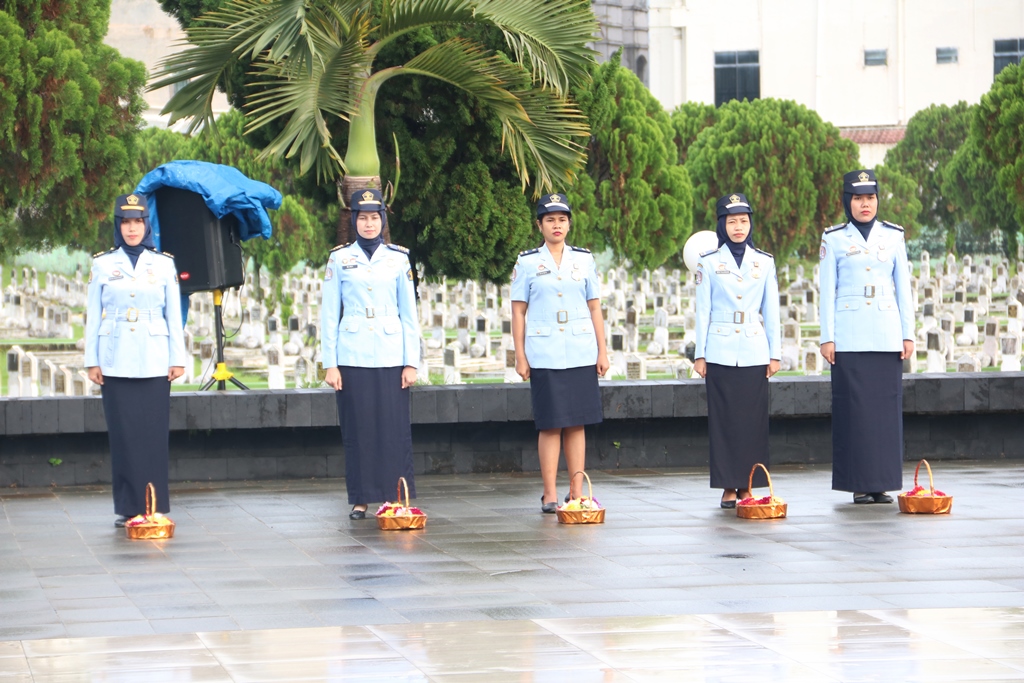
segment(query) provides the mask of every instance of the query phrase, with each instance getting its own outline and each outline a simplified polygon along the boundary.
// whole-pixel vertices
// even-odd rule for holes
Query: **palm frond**
[[[374,48],[376,52],[389,41],[403,34],[421,27],[474,22],[474,0],[384,0],[380,10],[380,23],[377,42]]]
[[[359,82],[359,74],[368,73],[370,66],[365,50],[365,36],[371,27],[365,14],[351,19],[350,31],[343,37],[330,31],[328,25],[311,26],[311,35],[317,56],[309,71],[287,61],[280,63],[263,60],[254,63],[254,73],[261,78],[260,83],[267,87],[247,100],[251,119],[246,131],[254,130],[280,119],[288,119],[282,131],[261,153],[263,157],[279,156],[289,158],[299,154],[300,175],[316,166],[318,178],[334,179],[339,169],[345,171],[340,155],[334,146],[326,117],[331,115],[345,119],[357,109],[359,92],[352,85]]]
[[[582,141],[590,133],[584,115],[572,104],[554,90],[531,86],[529,75],[521,66],[486,52],[476,44],[461,38],[454,38],[430,48],[401,66],[374,74],[370,80],[383,80],[399,74],[416,74],[432,77],[449,83],[480,99],[502,122],[505,142],[525,188],[529,181],[529,167],[536,167],[538,177],[537,192],[550,189],[556,177],[560,182],[570,178],[583,163],[585,151]]]
[[[518,62],[527,68],[542,86],[553,88],[560,94],[565,94],[571,84],[579,84],[589,80],[589,71],[596,53],[586,45],[597,40],[599,27],[589,0],[475,0],[477,19],[496,25],[503,31],[506,42]]]
[[[311,75],[314,62],[319,58],[314,38],[316,27],[331,23],[333,32],[344,37],[349,31],[348,18],[362,8],[368,8],[371,0],[334,0],[313,4],[303,0],[231,0],[221,8],[202,15],[200,23],[186,30],[185,49],[160,62],[150,90],[182,83],[187,83],[168,102],[161,113],[171,113],[171,122],[190,117],[189,132],[206,123],[212,123],[212,99],[224,75],[238,59],[261,57],[276,62],[286,61],[293,70],[305,69]]]

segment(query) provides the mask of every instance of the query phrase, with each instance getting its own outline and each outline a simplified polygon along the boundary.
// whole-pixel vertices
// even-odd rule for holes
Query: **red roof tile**
[[[854,127],[840,128],[840,133],[843,138],[849,139],[859,144],[881,144],[894,145],[904,138],[906,130],[906,126],[874,126],[870,127]]]

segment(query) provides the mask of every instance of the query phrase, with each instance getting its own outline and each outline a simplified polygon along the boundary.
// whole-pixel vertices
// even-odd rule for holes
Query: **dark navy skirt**
[[[836,352],[836,364],[831,367],[832,402],[833,490],[869,493],[902,489],[902,467],[903,457],[902,362],[897,352]]]
[[[766,366],[737,367],[708,363],[706,377],[710,465],[710,487],[724,489],[747,489],[751,470],[755,464],[760,463],[769,466],[769,385]],[[767,487],[767,478],[759,467],[753,479],[754,487]]]
[[[396,491],[399,477],[406,477],[411,498],[415,498],[412,451],[410,391],[401,387],[402,367],[372,368],[341,366],[342,390],[336,393],[339,420],[345,457],[346,484],[349,505],[396,501]]]
[[[127,378],[104,376],[102,398],[110,447],[115,514],[132,517],[146,512],[146,491],[148,482],[154,485],[157,497],[157,512],[169,513],[169,432],[170,384],[165,376],[149,378]]]
[[[603,412],[596,365],[564,369],[545,369],[531,368],[530,374],[531,398],[536,430],[545,430],[601,423],[603,419]]]

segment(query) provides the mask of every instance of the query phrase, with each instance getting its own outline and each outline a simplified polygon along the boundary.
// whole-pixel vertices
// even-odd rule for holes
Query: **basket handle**
[[[399,506],[409,508],[410,504],[409,491],[406,479],[403,477],[399,477],[398,483],[396,489]],[[403,488],[405,493],[404,502],[404,506],[402,502],[403,498],[402,499]]]
[[[752,468],[748,480],[748,491],[752,491],[753,487],[753,478],[757,468],[761,468],[766,474],[769,490],[770,497],[774,498],[773,486],[770,474],[766,467],[761,463],[756,463]]]
[[[928,475],[929,481],[929,490],[934,492],[933,474],[930,465],[926,459],[920,460],[915,469],[914,480],[914,487],[918,487],[918,475],[921,464],[925,464]]]
[[[574,479],[576,475],[582,474],[586,480],[588,487],[589,498],[593,500],[592,485],[591,481],[589,477],[585,472],[581,470],[573,474],[570,480],[570,482]]]
[[[153,517],[156,513],[157,501],[157,497],[154,485],[151,482],[147,484],[146,491],[146,517]]]

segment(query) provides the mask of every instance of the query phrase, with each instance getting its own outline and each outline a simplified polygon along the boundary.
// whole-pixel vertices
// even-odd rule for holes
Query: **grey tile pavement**
[[[801,611],[1024,607],[1024,510],[1020,504],[1024,465],[991,461],[936,464],[936,484],[955,496],[953,515],[940,517],[899,516],[895,505],[853,506],[849,495],[830,491],[830,470],[819,467],[781,467],[774,470],[775,491],[790,503],[789,519],[764,522],[740,520],[717,506],[718,493],[708,488],[706,472],[694,470],[643,470],[592,474],[595,493],[608,510],[604,526],[570,527],[539,513],[540,480],[536,475],[421,476],[417,480],[419,503],[430,515],[426,531],[380,532],[373,520],[349,521],[341,480],[306,480],[173,486],[171,515],[179,526],[173,541],[135,543],[113,528],[109,488],[8,489],[0,493],[0,641],[79,636],[110,636],[378,624]]]

